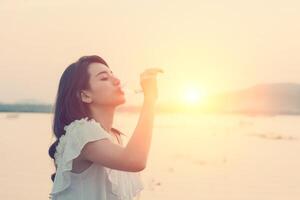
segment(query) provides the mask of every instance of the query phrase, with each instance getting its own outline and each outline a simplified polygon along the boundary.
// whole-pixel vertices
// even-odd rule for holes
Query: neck
[[[107,132],[111,132],[111,130],[113,122],[115,107],[105,106],[99,107],[101,106],[94,107],[96,106],[91,106],[90,108],[92,116],[94,120],[101,124],[101,125]]]

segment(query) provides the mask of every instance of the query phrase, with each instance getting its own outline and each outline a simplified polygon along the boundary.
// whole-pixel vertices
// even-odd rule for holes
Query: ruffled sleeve
[[[86,143],[97,140],[102,139],[110,139],[111,136],[102,128],[100,124],[93,119],[89,120],[87,117],[79,120],[76,120],[64,127],[65,135],[60,136],[59,142],[56,148],[56,152],[54,156],[57,167],[56,173],[53,185],[52,191],[49,195],[52,197],[68,188],[70,186],[71,178],[70,172],[72,169],[72,164],[73,160],[80,155],[81,151]]]
[[[132,200],[135,196],[139,195],[142,190],[144,189],[144,185],[141,176],[140,172],[135,172],[123,171],[104,167],[112,186],[112,193],[116,194],[120,200]]]

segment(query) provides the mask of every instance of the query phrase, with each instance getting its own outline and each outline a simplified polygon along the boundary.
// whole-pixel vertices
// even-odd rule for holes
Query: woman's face
[[[120,80],[116,77],[113,74],[110,68],[100,63],[91,63],[88,68],[88,71],[90,78],[89,77],[90,90],[84,90],[84,94],[81,93],[81,97],[83,101],[87,103],[91,103],[95,105],[110,106],[116,106],[125,103],[125,99],[124,94],[120,87]]]

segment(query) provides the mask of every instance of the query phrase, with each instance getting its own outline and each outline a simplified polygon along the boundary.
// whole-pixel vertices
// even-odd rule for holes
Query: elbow
[[[146,166],[147,161],[145,159],[141,158],[139,158],[131,156],[130,158],[126,158],[125,164],[126,162],[127,164],[127,171],[138,172],[143,170],[147,167]]]
[[[138,164],[137,162],[133,170],[134,172],[138,172],[144,170],[146,167],[146,163],[140,162]]]
[[[138,171],[141,171],[145,169],[146,168],[146,164],[144,163],[140,164],[138,167]]]

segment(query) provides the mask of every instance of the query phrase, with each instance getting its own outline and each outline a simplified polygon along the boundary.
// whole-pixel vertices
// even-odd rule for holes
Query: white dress
[[[79,156],[82,149],[86,143],[101,139],[108,139],[113,141],[113,136],[108,133],[100,124],[93,119],[89,120],[87,117],[79,120],[76,120],[64,127],[65,133],[59,140],[54,157],[55,157],[55,162],[57,166],[56,174],[51,193],[49,199],[56,200],[132,200],[136,198],[144,188],[139,172],[134,172],[124,171],[108,168],[102,165],[95,163],[91,165],[84,171],[80,173],[75,173],[71,172],[72,168],[73,159]]]

